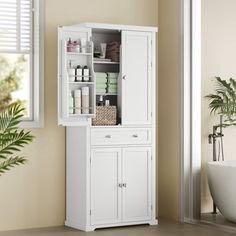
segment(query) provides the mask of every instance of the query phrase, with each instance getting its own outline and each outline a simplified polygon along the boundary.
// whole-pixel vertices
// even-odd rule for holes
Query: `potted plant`
[[[217,114],[221,116],[224,119],[222,123],[222,127],[233,126],[231,125],[236,125],[236,82],[234,79],[230,78],[228,82],[227,81],[220,78],[221,77],[216,77],[216,85],[215,93],[210,94],[205,97],[210,100],[209,107],[211,109],[211,113]]]
[[[4,173],[12,168],[22,164],[25,164],[27,160],[24,156],[14,154],[18,152],[26,145],[33,141],[34,136],[31,135],[30,131],[27,132],[23,129],[19,128],[19,123],[21,122],[21,118],[25,115],[23,113],[24,109],[18,104],[13,104],[3,109],[0,113],[0,175]]]

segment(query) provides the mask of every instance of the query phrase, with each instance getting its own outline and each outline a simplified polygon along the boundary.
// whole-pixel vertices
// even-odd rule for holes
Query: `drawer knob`
[[[139,135],[135,134],[131,136],[134,138],[138,138],[138,136]]]
[[[111,138],[111,135],[106,135],[105,138]]]
[[[128,184],[124,183],[121,185],[126,188],[128,186],[126,185]]]
[[[121,182],[120,184],[119,182],[118,187],[122,188],[123,184]]]

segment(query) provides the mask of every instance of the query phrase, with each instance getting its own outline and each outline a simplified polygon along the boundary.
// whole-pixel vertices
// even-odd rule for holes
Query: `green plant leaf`
[[[1,174],[7,172],[5,171],[9,171],[12,168],[16,166],[21,164],[25,164],[27,160],[23,157],[19,157],[17,156],[15,157],[11,157],[4,161],[0,163],[0,177],[1,175]]]

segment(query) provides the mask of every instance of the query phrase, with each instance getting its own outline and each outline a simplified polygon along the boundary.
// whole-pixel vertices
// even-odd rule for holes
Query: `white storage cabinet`
[[[59,125],[67,126],[66,133],[66,225],[85,231],[91,231],[97,228],[142,224],[157,224],[156,213],[156,136],[156,59],[156,36],[157,28],[119,25],[85,23],[72,26],[59,27],[58,32],[58,121]],[[96,102],[101,94],[96,93],[96,72],[115,72],[119,74],[117,93],[107,93],[102,95],[117,107],[118,114],[117,125],[111,126],[93,126],[91,121],[96,115]],[[77,109],[70,105],[70,93],[85,86],[89,87],[89,112],[85,114],[77,114],[71,113],[71,109]],[[95,48],[102,43],[108,43],[112,41],[120,42],[120,61],[101,61],[93,57]],[[68,70],[71,65],[85,65],[90,69],[89,80],[83,81],[71,81]],[[82,52],[68,52],[68,40],[77,40],[81,38],[86,39],[86,49]]]

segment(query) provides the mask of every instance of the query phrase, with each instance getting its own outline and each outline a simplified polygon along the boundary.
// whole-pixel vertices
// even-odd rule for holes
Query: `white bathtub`
[[[207,165],[207,169],[208,181],[211,194],[214,201],[217,207],[223,216],[227,219],[233,222],[236,222],[236,161],[221,161],[219,162],[208,162]]]

